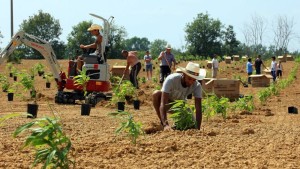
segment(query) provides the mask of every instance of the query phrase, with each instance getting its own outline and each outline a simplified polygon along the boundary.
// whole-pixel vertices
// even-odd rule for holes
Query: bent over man
[[[167,113],[171,106],[168,104],[176,100],[186,100],[187,96],[193,93],[195,99],[196,117],[197,127],[199,130],[201,126],[202,116],[202,99],[201,84],[197,81],[202,79],[205,77],[206,73],[205,69],[200,69],[198,64],[189,61],[185,68],[179,67],[177,68],[183,73],[174,73],[170,75],[166,78],[164,82],[161,90],[154,91],[153,96],[153,105],[162,125],[165,130],[171,130],[167,118]]]

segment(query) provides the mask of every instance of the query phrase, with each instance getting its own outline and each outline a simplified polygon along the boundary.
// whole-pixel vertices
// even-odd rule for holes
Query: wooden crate
[[[112,76],[117,76],[122,77],[123,74],[126,67],[127,66],[113,66],[111,70]],[[129,73],[126,73],[124,79],[125,80],[129,80]]]
[[[271,73],[271,69],[265,69],[263,70],[266,75],[273,75]]]
[[[270,75],[266,75],[264,74],[262,75],[250,75],[251,79],[252,88],[253,87],[266,87],[270,86],[270,80],[274,78]]]

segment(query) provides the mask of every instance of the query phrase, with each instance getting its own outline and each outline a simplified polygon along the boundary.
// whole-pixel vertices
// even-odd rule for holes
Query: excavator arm
[[[52,47],[51,46],[48,42],[32,35],[26,33],[22,31],[20,31],[13,36],[11,41],[3,51],[1,52],[0,57],[0,64],[2,64],[4,60],[8,58],[19,45],[23,44],[25,45],[33,48],[40,52],[47,61],[50,66],[51,69],[54,76],[58,81],[58,83],[62,81],[63,79],[61,78],[65,78],[65,75],[61,70],[59,65],[55,54]]]

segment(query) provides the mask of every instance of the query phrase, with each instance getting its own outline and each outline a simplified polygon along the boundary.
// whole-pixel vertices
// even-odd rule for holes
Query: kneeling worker
[[[196,115],[197,129],[200,129],[201,125],[202,117],[202,93],[201,88],[202,90],[201,84],[197,81],[202,79],[205,77],[206,73],[205,69],[200,69],[199,64],[194,63],[189,61],[185,68],[179,67],[176,69],[183,73],[174,73],[168,76],[164,82],[161,90],[154,91],[153,96],[153,105],[158,116],[165,130],[172,130],[168,123],[167,118],[167,113],[171,106],[167,105],[175,100],[185,100],[188,95],[193,93],[195,100]]]

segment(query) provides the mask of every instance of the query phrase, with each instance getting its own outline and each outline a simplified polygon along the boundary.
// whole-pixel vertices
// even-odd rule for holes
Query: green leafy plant
[[[8,80],[7,76],[0,74],[0,83],[3,91],[7,91],[10,85],[9,81]]]
[[[9,63],[6,64],[6,71],[7,69],[9,73],[10,71],[10,74],[13,66],[13,64],[9,62]]]
[[[33,147],[35,150],[35,159],[33,165],[33,167],[40,163],[43,163],[43,169],[52,168],[68,168],[71,164],[75,165],[75,163],[69,159],[68,154],[71,149],[71,141],[62,130],[62,125],[57,117],[53,118],[46,117],[39,119],[35,120],[20,126],[15,130],[13,136],[16,137],[25,131],[29,131],[30,133],[26,138],[23,148],[28,147]]]
[[[42,75],[44,72],[45,65],[44,67],[44,65],[40,63],[36,63],[34,66],[35,70],[40,74],[38,75]]]
[[[46,73],[48,74],[44,74],[46,75],[44,76],[46,80],[47,83],[50,83],[53,78],[53,74],[51,73]]]
[[[15,67],[13,66],[11,69],[11,74],[12,72],[13,76],[17,76],[19,72],[19,70]]]
[[[34,80],[35,79],[31,78],[31,75],[25,72],[22,72],[18,74],[18,76],[20,79],[19,83],[24,87],[25,91],[31,91],[31,98],[36,98],[36,92],[35,87]]]
[[[242,98],[239,98],[235,103],[233,106],[235,109],[242,111],[247,111],[252,112],[254,109],[255,108],[254,103],[253,97],[251,94],[250,96],[246,96]]]
[[[182,100],[176,100],[173,102],[169,104],[172,105],[170,110],[173,112],[170,116],[170,118],[174,121],[175,125],[175,128],[179,130],[185,130],[193,128],[197,127],[196,126],[196,124],[194,116],[195,109],[194,106],[189,105],[186,101]]]
[[[142,83],[146,83],[146,78],[144,77],[141,78]]]
[[[17,82],[15,82],[10,85],[9,86],[7,90],[8,93],[16,93],[16,92],[18,88],[19,83]]]
[[[136,122],[132,114],[128,112],[120,111],[122,112],[118,112],[110,113],[110,115],[121,118],[122,120],[120,127],[115,130],[116,135],[117,134],[126,133],[126,136],[130,138],[132,143],[135,144],[137,143],[137,140],[140,135],[144,134],[144,132],[142,129],[142,123],[140,122]]]
[[[125,101],[125,97],[128,96],[133,96],[135,93],[136,88],[134,87],[130,81],[126,80],[124,81],[119,85],[121,86],[117,86],[113,89],[114,93],[112,97],[112,102],[116,103],[119,102],[123,102]]]
[[[34,78],[35,74],[36,76],[37,71],[33,65],[29,70],[29,73],[32,78]]]
[[[79,69],[80,74],[76,75],[74,78],[74,84],[78,86],[81,86],[84,93],[84,97],[85,96],[87,95],[87,86],[88,82],[90,79],[90,78],[86,73],[86,69],[84,66],[81,71]]]

